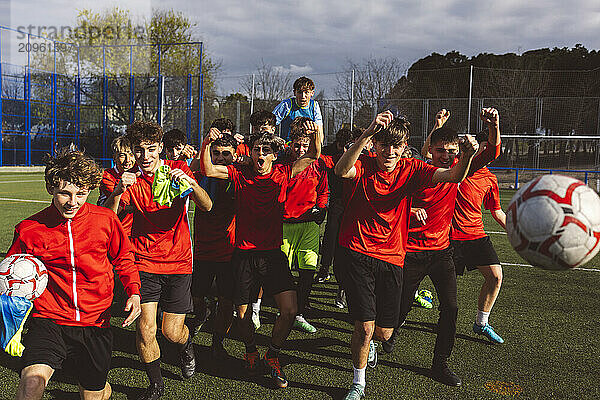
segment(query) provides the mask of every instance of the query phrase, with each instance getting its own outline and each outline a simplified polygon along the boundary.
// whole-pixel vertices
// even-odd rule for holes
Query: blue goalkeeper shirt
[[[272,111],[276,118],[276,124],[281,126],[281,137],[288,141],[289,139],[291,122],[298,117],[307,117],[316,123],[322,126],[323,124],[321,111],[318,102],[312,99],[309,101],[309,105],[307,107],[303,108],[298,105],[295,98],[294,97],[284,100]]]

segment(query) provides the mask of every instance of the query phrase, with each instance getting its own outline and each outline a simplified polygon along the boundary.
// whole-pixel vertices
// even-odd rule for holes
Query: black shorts
[[[191,290],[192,296],[201,298],[209,295],[214,280],[216,280],[217,290],[218,296],[227,299],[232,299],[233,293],[233,274],[231,262],[198,261],[195,259],[192,276],[192,286]]]
[[[339,250],[336,254],[336,264],[339,260],[343,268],[343,287],[346,293],[349,312],[354,321],[375,321],[376,325],[383,328],[396,328],[399,316],[402,288],[403,272],[402,267],[389,263],[343,247],[339,246]]]
[[[185,314],[193,312],[193,306],[191,294],[191,290],[192,274],[155,274],[141,271],[139,272],[141,283],[141,303],[158,302],[162,311],[175,314]]]
[[[73,375],[85,390],[94,391],[99,391],[104,389],[110,367],[113,338],[111,328],[91,327],[80,327],[59,325],[47,318],[32,318],[27,322],[28,330],[23,339],[25,349],[22,356],[23,368],[37,364],[47,365],[56,370],[64,368],[67,372]]]
[[[267,250],[245,250],[235,249],[232,258],[232,262],[234,281],[234,291],[233,300],[235,305],[240,305],[249,304],[256,301],[261,287],[262,287],[265,295],[269,296],[288,291],[295,290],[293,278],[288,265],[288,260],[284,253],[279,249]]]
[[[471,271],[477,269],[478,266],[500,265],[500,261],[489,236],[484,236],[486,237],[472,240],[461,241],[453,240],[452,245],[454,249],[454,261],[457,275],[463,275],[465,270]]]

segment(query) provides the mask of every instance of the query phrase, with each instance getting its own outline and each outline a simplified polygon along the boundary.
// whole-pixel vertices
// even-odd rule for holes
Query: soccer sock
[[[365,367],[361,369],[353,368],[354,372],[354,376],[353,383],[355,383],[363,386],[363,388],[366,384],[366,365]]]
[[[311,291],[314,278],[314,270],[299,270],[299,282],[297,288],[298,312],[299,315],[303,315],[309,300],[309,296]]]
[[[486,312],[478,310],[477,313],[476,320],[476,324],[480,326],[485,326],[488,322],[490,312]]]
[[[157,383],[161,384],[164,382],[163,381],[160,368],[160,358],[157,359],[149,363],[144,363],[144,367],[150,381],[150,384]]]
[[[222,347],[223,345],[224,335],[219,333],[213,333],[212,338],[212,346],[218,346]]]
[[[261,303],[262,298],[258,298],[256,302],[252,303],[252,311],[253,313],[258,315],[260,311]]]
[[[265,353],[265,358],[276,358],[278,357],[281,350],[281,348],[279,348],[271,343],[270,345],[269,343],[269,347],[266,354]]]

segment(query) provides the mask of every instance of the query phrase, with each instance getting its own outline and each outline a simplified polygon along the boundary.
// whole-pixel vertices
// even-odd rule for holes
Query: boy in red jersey
[[[354,400],[364,397],[365,379],[365,370],[369,357],[374,365],[376,351],[371,340],[373,336],[381,340],[389,339],[398,321],[402,281],[402,266],[404,261],[411,201],[411,196],[425,187],[433,186],[440,182],[459,182],[464,178],[478,144],[469,136],[461,145],[465,156],[451,169],[431,167],[420,160],[401,158],[409,135],[409,123],[401,118],[394,119],[390,110],[377,115],[369,127],[342,156],[335,166],[336,175],[347,179],[347,205],[342,221],[339,240],[340,250],[335,261],[344,264],[343,283],[347,298],[350,315],[354,322],[354,330],[351,343],[354,372],[354,381],[344,399]],[[372,137],[376,156],[361,155],[362,150]]]
[[[77,150],[61,149],[46,164],[45,176],[47,192],[52,195],[52,205],[19,223],[15,229],[14,240],[7,254],[25,253],[35,256],[45,264],[49,276],[47,289],[34,302],[34,307],[24,339],[23,367],[16,399],[41,399],[46,385],[56,369],[71,367],[80,387],[81,399],[109,399],[112,390],[106,379],[110,366],[112,346],[112,335],[110,327],[110,308],[112,303],[113,267],[117,271],[129,297],[124,310],[130,312],[122,326],[129,326],[140,313],[140,282],[130,242],[117,217],[110,210],[86,203],[88,195],[99,183],[102,172],[92,159]]]
[[[159,301],[163,312],[162,333],[166,339],[179,345],[183,377],[190,378],[195,371],[195,360],[191,335],[184,323],[186,313],[192,312],[191,285],[192,261],[191,239],[187,214],[187,199],[177,195],[170,204],[161,205],[156,201],[153,186],[186,182],[191,188],[190,196],[200,210],[210,210],[212,203],[206,192],[198,185],[185,161],[161,160],[163,131],[160,126],[153,122],[137,121],[128,126],[126,136],[131,146],[140,171],[136,174],[125,173],[104,205],[116,212],[130,205],[134,207],[134,218],[131,237],[134,247],[135,259],[140,271],[142,312],[137,325],[136,345],[151,384],[141,399],[157,399],[163,394],[164,386],[160,370],[160,350],[156,337],[156,318]]]
[[[114,167],[104,170],[99,189],[100,194],[97,201],[97,205],[102,206],[106,200],[114,190],[124,172],[135,172],[138,168],[135,163],[135,159],[132,152],[131,147],[124,136],[119,136],[113,140],[111,145],[113,154]],[[130,235],[133,218],[132,209],[124,210],[118,215],[127,234]]]
[[[473,332],[485,336],[493,343],[503,343],[504,341],[494,330],[488,322],[489,316],[500,290],[502,281],[502,269],[498,257],[489,237],[484,230],[481,210],[482,206],[491,212],[493,218],[505,229],[506,216],[501,208],[497,178],[488,168],[482,168],[464,180],[459,187],[452,222],[451,236],[457,275],[463,275],[465,268],[469,271],[478,269],[485,279],[478,298],[478,309],[473,327]],[[485,135],[478,134],[477,138],[481,147],[489,147],[493,145]]]
[[[327,180],[327,166],[324,158],[320,158],[289,181],[287,191],[283,221],[283,244],[281,249],[287,257],[290,269],[295,263],[298,267],[299,277],[297,290],[298,312],[294,322],[294,327],[308,333],[315,333],[317,329],[305,319],[305,312],[308,305],[310,293],[317,265],[318,257],[320,233],[320,226],[325,216],[329,194]],[[291,164],[305,155],[309,148],[314,132],[308,131],[304,128],[304,124],[312,120],[306,117],[298,117],[292,121],[290,137],[289,160],[283,161]]]
[[[245,360],[249,372],[255,372],[258,366],[259,354],[255,343],[254,330],[248,305],[257,299],[261,286],[267,295],[273,296],[281,313],[273,326],[271,342],[263,359],[275,384],[280,387],[286,387],[288,383],[280,365],[278,356],[282,346],[290,331],[297,312],[297,299],[292,277],[285,254],[281,251],[282,239],[282,221],[288,181],[301,172],[320,157],[321,136],[312,120],[305,125],[306,130],[315,132],[307,153],[292,164],[284,164],[272,165],[283,145],[282,139],[269,133],[253,136],[250,141],[252,162],[251,166],[239,165],[213,165],[207,146],[222,135],[217,129],[210,129],[209,136],[203,145],[203,166],[207,177],[231,180],[234,185],[237,205],[236,218],[235,249],[232,258],[234,278],[234,300],[241,323],[242,336],[246,346]]]
[[[215,359],[226,354],[223,345],[223,340],[231,325],[233,308],[232,300],[233,292],[233,275],[231,265],[231,257],[234,249],[235,237],[235,202],[234,189],[231,182],[204,176],[197,172],[195,176],[201,186],[207,191],[213,202],[213,207],[209,212],[196,210],[194,217],[194,265],[192,281],[192,295],[194,299],[196,318],[203,320],[207,309],[203,298],[209,294],[212,283],[216,280],[218,295],[218,310],[214,320],[211,352]],[[237,143],[231,135],[223,135],[208,147],[213,164],[225,166],[230,165],[236,160],[235,148]],[[201,326],[199,321],[196,325]]]
[[[401,308],[399,322],[403,322],[411,308],[417,288],[425,276],[429,275],[435,287],[440,302],[437,335],[431,370],[434,379],[451,386],[461,386],[461,379],[446,365],[454,344],[456,329],[456,319],[458,315],[456,277],[449,237],[452,217],[458,189],[464,182],[459,185],[455,183],[443,182],[413,194],[411,215],[404,268]],[[442,168],[455,165],[465,154],[458,155],[459,145],[459,137],[455,130],[442,126],[450,114],[445,110],[441,110],[436,116],[436,124],[427,141],[430,145],[428,151],[431,155],[431,165]],[[488,138],[490,145],[473,157],[467,177],[497,157],[496,149],[500,147],[500,135],[494,124],[490,124]],[[482,119],[499,118],[495,109],[483,109],[481,115]],[[383,345],[393,345],[395,334]]]

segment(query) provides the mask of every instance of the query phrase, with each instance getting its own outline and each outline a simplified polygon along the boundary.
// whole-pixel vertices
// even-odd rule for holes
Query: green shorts
[[[294,223],[283,223],[283,243],[281,247],[282,252],[287,256],[290,268],[291,268],[296,260],[299,269],[308,270],[316,270],[318,258],[320,233],[319,225],[311,221],[312,222]]]

